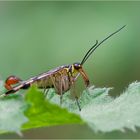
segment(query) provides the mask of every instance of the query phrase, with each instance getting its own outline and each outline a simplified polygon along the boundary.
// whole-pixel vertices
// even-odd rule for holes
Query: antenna
[[[100,42],[98,44],[98,40],[96,40],[96,42],[89,50],[84,57],[81,62],[81,65],[83,65],[87,60],[92,53],[103,43],[108,39],[114,35],[115,34],[122,30],[126,25],[123,26],[119,29],[108,36]]]

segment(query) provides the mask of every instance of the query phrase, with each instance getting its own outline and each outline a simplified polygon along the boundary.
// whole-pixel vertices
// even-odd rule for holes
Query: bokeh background
[[[90,79],[91,83],[99,87],[115,87],[110,94],[112,96],[117,96],[125,90],[129,83],[137,80],[140,81],[140,6],[140,2],[95,2],[97,1],[89,2],[4,2],[0,2],[0,77],[3,81],[10,75],[16,75],[24,79],[25,79],[64,64],[70,64],[74,62],[80,61],[90,47],[94,44],[96,39],[101,40],[122,26],[126,24],[126,28],[111,38],[102,45],[96,51],[85,64],[84,67]],[[95,133],[86,126],[74,125],[68,125],[64,126],[60,126],[36,129],[24,132],[24,138],[140,138],[140,130],[138,127],[135,133],[128,130],[124,133],[117,131],[110,133]],[[15,134],[7,134],[3,135],[0,135],[0,138],[19,138],[19,136]],[[81,89],[84,88],[82,81],[77,88]]]

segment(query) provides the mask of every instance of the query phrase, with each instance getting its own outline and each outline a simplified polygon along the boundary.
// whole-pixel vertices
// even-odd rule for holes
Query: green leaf
[[[19,134],[22,134],[20,133],[22,124],[23,124],[28,121],[28,119],[24,114],[24,112],[27,108],[27,104],[25,104],[25,102],[21,96],[17,95],[12,97],[6,97],[0,100],[0,133],[3,133],[8,131],[9,132],[15,132]]]
[[[115,130],[119,130],[123,131],[127,128],[136,131],[134,127],[140,127],[140,86],[140,82],[135,82],[130,84],[126,91],[118,97],[114,98],[108,95],[108,93],[112,88],[96,88],[92,86],[84,91],[80,97],[79,102],[82,109],[83,110],[79,111],[76,103],[75,99],[71,98],[70,92],[65,93],[63,96],[63,102],[60,107],[60,96],[55,93],[52,89],[50,90],[45,98],[44,94],[35,87],[31,87],[24,96],[16,94],[0,99],[0,133],[7,132],[15,132],[20,133],[21,130],[23,130],[40,127],[47,127],[56,125],[75,124],[87,124],[91,129],[95,131],[110,132]]]
[[[91,99],[90,98],[92,98],[92,95],[96,89],[92,90],[91,89],[89,93],[89,99],[90,103],[85,105],[80,113],[81,118],[95,131],[110,132],[116,130],[126,131],[125,130],[124,128],[132,129],[130,130],[136,131],[135,126],[140,127],[140,83],[138,82],[133,82],[135,83],[130,84],[128,88],[125,92],[118,97],[114,99],[108,96],[107,92],[102,94],[94,99]]]
[[[96,132],[99,131],[106,132],[110,132],[116,130],[125,131],[125,128],[132,129],[130,130],[136,131],[135,126],[140,127],[140,82],[135,82],[131,84],[130,84],[126,91],[116,98],[114,98],[108,95],[108,92],[113,88],[94,88],[93,86],[83,92],[79,100],[82,110],[79,112],[75,102],[73,99],[73,101],[68,98],[69,94],[69,93],[64,94],[64,99],[62,107],[66,108],[71,112],[73,112],[80,115],[84,122],[86,122],[89,127]],[[51,102],[59,104],[59,97],[60,96],[56,95],[51,98]]]
[[[30,104],[30,108],[25,112],[26,116],[29,118],[29,122],[25,123],[22,128],[25,129],[40,127],[47,126],[60,125],[69,124],[73,124],[77,123],[81,124],[84,123],[79,116],[79,115],[72,113],[68,112],[67,110],[62,108],[57,105],[51,103],[47,100],[45,98],[43,93],[39,91],[34,87],[30,88],[26,95],[26,99],[25,100]]]

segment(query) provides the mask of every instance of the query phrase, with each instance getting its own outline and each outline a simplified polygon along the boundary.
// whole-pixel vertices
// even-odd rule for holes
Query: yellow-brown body
[[[25,81],[21,81],[21,80],[16,83],[17,84],[18,82],[18,85],[14,86],[11,83],[13,82],[9,82],[9,80],[8,79],[12,80],[11,77],[8,77],[5,83],[5,87],[9,87],[9,91],[6,92],[6,94],[9,94],[14,93],[21,89],[26,89],[31,86],[29,85],[36,84],[38,88],[48,89],[49,88],[54,88],[57,94],[61,95],[65,93],[65,92],[69,90],[74,83],[80,74],[82,76],[86,86],[90,85],[89,84],[89,80],[80,63],[75,63],[71,65],[67,65],[61,66],[47,72],[41,74],[37,76],[31,78]],[[16,77],[14,75],[14,82]],[[19,79],[18,77],[17,79]]]

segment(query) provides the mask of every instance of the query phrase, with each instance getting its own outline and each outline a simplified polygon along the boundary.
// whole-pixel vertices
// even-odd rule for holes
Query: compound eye
[[[6,79],[5,83],[5,87],[8,91],[9,90],[13,89],[11,85],[13,85],[18,83],[22,80],[21,79],[15,76],[10,76]]]
[[[81,68],[81,65],[79,63],[75,63],[74,65],[75,69],[77,69]]]

